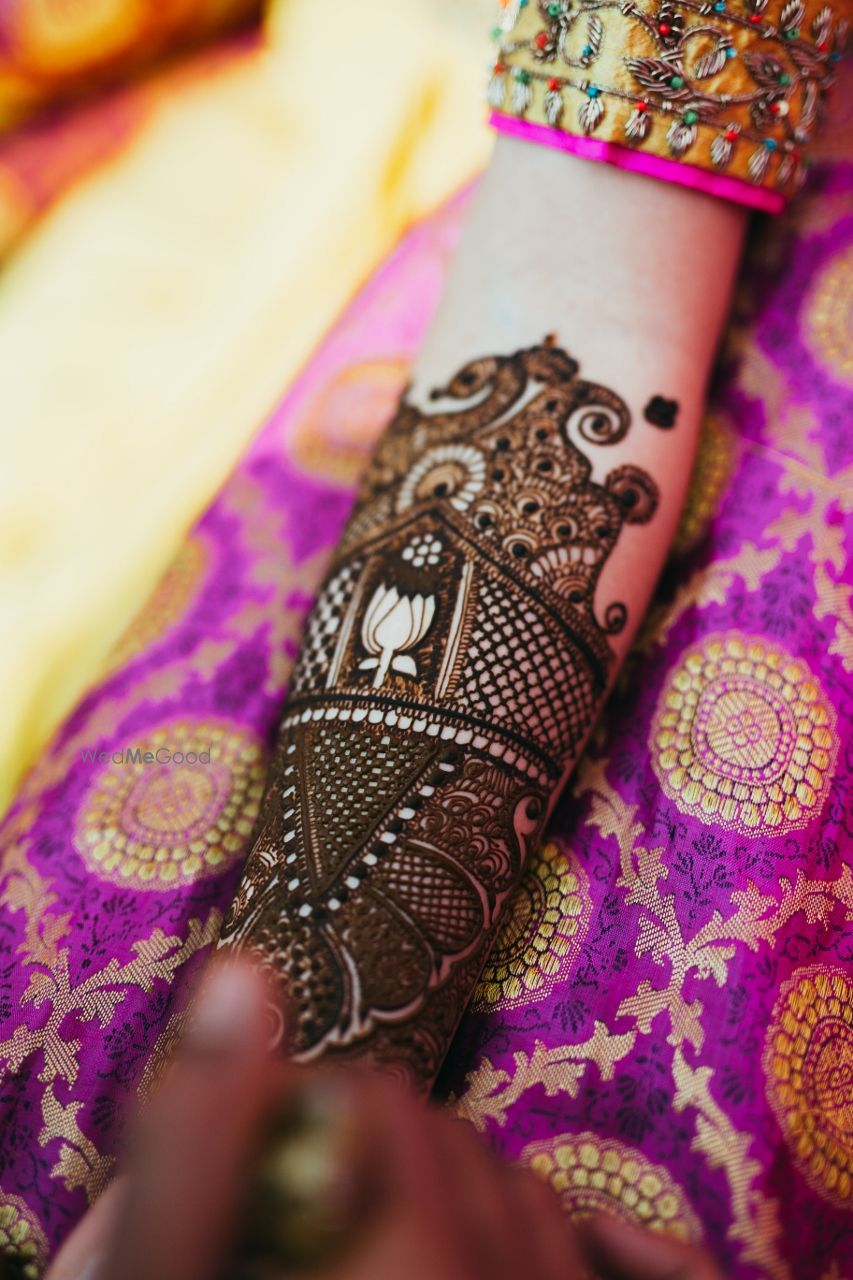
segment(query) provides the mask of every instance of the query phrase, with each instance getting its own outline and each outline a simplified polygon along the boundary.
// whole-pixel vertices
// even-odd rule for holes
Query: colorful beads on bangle
[[[571,133],[592,134],[603,140],[628,144],[765,186],[795,189],[805,172],[802,149],[810,139],[844,44],[844,24],[825,0],[632,0],[615,7],[611,0],[502,0],[505,14],[500,48],[487,95],[493,109]],[[630,46],[630,52],[614,59],[614,53]]]

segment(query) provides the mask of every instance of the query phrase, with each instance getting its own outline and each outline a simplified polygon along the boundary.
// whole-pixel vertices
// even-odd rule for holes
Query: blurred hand
[[[555,1195],[532,1174],[498,1164],[468,1126],[442,1112],[425,1107],[391,1080],[365,1072],[304,1068],[271,1059],[266,1048],[269,1036],[265,987],[247,965],[217,965],[202,995],[193,1034],[143,1114],[128,1173],[107,1191],[63,1248],[46,1280],[218,1280],[222,1276],[262,1275],[274,1280],[300,1276],[299,1270],[262,1263],[246,1268],[240,1234],[254,1207],[244,1201],[266,1134],[300,1097],[319,1096],[322,1107],[350,1117],[347,1143],[358,1156],[358,1176],[348,1189],[359,1209],[349,1245],[317,1275],[327,1280],[559,1280],[584,1275],[583,1264]],[[308,1165],[323,1165],[322,1151],[309,1154]]]
[[[45,1280],[242,1280],[300,1280],[308,1273],[251,1249],[246,1226],[259,1221],[258,1169],[267,1154],[276,1171],[274,1135],[281,1132],[282,1118],[313,1111],[331,1118],[326,1139],[321,1124],[297,1157],[302,1176],[320,1186],[329,1170],[341,1166],[333,1188],[312,1198],[320,1205],[320,1220],[302,1214],[303,1234],[322,1231],[322,1214],[331,1203],[332,1219],[350,1222],[325,1267],[309,1272],[317,1280],[585,1280],[593,1274],[618,1280],[722,1280],[705,1252],[605,1216],[571,1229],[553,1192],[531,1173],[495,1162],[470,1128],[442,1111],[426,1108],[388,1078],[361,1071],[298,1067],[269,1056],[268,993],[251,966],[230,963],[215,966],[199,1001],[193,1032],[141,1118],[128,1172],[103,1195],[62,1249]],[[275,1222],[260,1234],[275,1239]]]
[[[658,1232],[648,1231],[623,1219],[607,1214],[602,1214],[577,1226],[579,1245],[590,1271],[609,1280],[725,1280],[708,1251]]]

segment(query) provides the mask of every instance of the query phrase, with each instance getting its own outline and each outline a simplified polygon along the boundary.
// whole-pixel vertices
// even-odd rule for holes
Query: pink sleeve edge
[[[524,140],[566,151],[594,161],[606,163],[659,180],[673,183],[773,215],[781,213],[786,208],[786,200],[780,193],[752,185],[739,179],[706,171],[691,165],[641,152],[619,144],[570,134],[557,129],[493,112],[489,118],[490,125],[498,131]]]

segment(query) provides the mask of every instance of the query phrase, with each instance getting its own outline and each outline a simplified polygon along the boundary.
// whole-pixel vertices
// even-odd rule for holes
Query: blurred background
[[[111,650],[252,437],[341,308],[410,224],[441,202],[484,165],[490,145],[482,98],[497,0],[199,0],[0,0],[0,707],[0,814],[53,730],[108,664]]]

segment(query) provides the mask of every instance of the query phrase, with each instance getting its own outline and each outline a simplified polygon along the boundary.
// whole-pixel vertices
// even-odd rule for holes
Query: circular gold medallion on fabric
[[[409,371],[407,363],[401,359],[365,360],[346,367],[324,381],[305,413],[297,418],[287,437],[287,451],[295,464],[338,484],[348,486],[354,484],[362,473],[385,423],[390,420],[405,389]]]
[[[853,976],[818,965],[798,971],[781,989],[767,1034],[764,1062],[768,1096],[793,1157],[806,1179],[824,1198],[849,1210],[853,1209]]]
[[[125,760],[106,763],[92,784],[81,807],[74,843],[90,870],[100,878],[124,886],[160,892],[220,872],[245,855],[262,794],[265,774],[264,754],[260,741],[246,730],[214,721],[193,722],[180,720],[162,726],[124,749]]]
[[[5,1194],[0,1188],[0,1262],[7,1262],[10,1274],[23,1280],[37,1280],[42,1275],[48,1252],[47,1241],[36,1216],[25,1202],[19,1197]]]
[[[804,337],[815,358],[823,364],[831,375],[842,381],[853,383],[853,245],[827,262],[815,283],[805,306],[802,322]]]
[[[206,545],[198,534],[192,534],[184,543],[139,613],[118,641],[109,658],[109,669],[114,671],[124,666],[133,659],[144,653],[167,633],[186,613],[206,575],[209,557]]]
[[[830,784],[837,752],[836,716],[821,687],[805,663],[763,638],[730,633],[711,637],[684,653],[662,689],[649,740],[651,761],[664,792],[681,811],[697,816],[701,821],[748,833],[781,833],[804,827],[820,812]]]
[[[587,875],[574,857],[557,842],[549,841],[540,848],[509,905],[506,920],[493,948],[473,999],[475,1009],[509,1008],[530,1003],[545,996],[574,963],[587,928],[591,909]]]
[[[665,1167],[650,1162],[639,1150],[614,1139],[604,1139],[591,1132],[566,1134],[551,1139],[532,1143],[522,1152],[521,1161],[549,1183],[559,1197],[568,1216],[576,1219],[602,1212],[627,1219],[648,1229],[664,1232],[686,1241],[700,1241],[702,1234],[700,1223],[687,1198]]]

